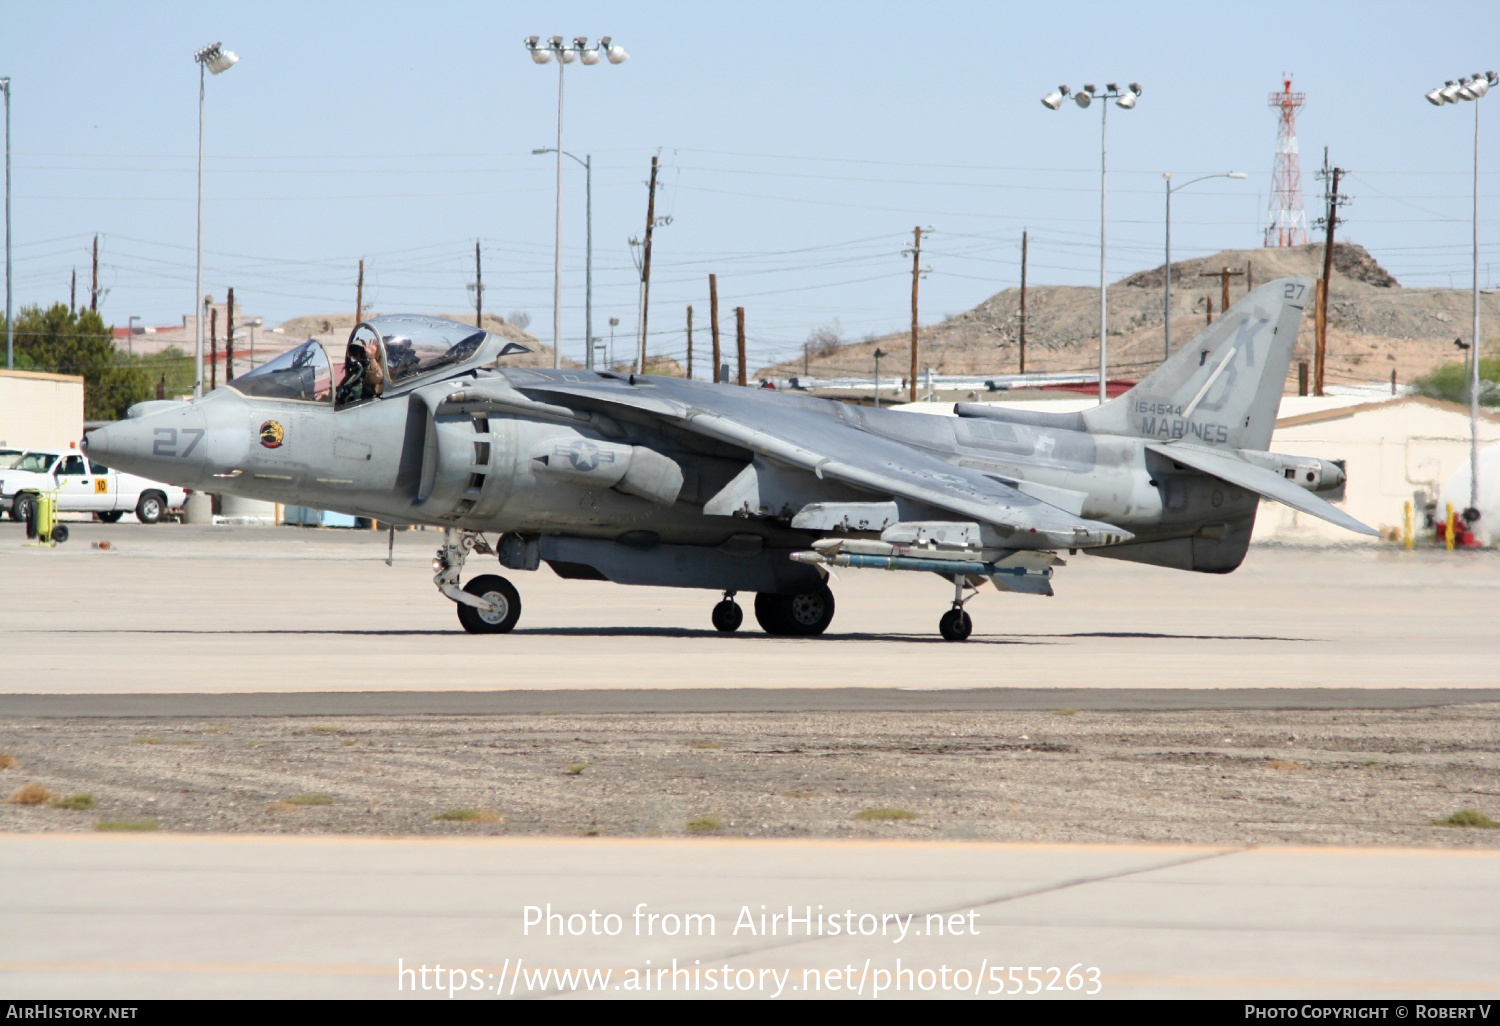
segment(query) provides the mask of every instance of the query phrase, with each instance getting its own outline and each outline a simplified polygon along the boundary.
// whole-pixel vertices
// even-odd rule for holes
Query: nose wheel
[[[939,632],[944,640],[958,642],[967,640],[972,632],[972,620],[963,607],[965,603],[977,593],[977,587],[969,584],[969,578],[961,576],[954,578],[955,592],[952,608],[941,616],[939,623]]]
[[[735,591],[726,591],[722,599],[712,610],[711,619],[716,630],[721,633],[732,633],[738,630],[744,619],[744,614],[741,608],[734,600]]]
[[[475,634],[506,633],[513,629],[521,614],[521,602],[517,590],[505,578],[495,575],[479,575],[460,588],[458,582],[469,551],[494,554],[482,535],[475,532],[447,529],[444,534],[444,542],[433,561],[434,581],[440,592],[456,603],[458,619],[466,632]]]
[[[456,604],[459,621],[467,632],[476,634],[509,632],[518,621],[521,611],[521,602],[518,592],[509,581],[497,575],[479,575],[464,585],[463,591],[485,601],[489,608],[481,608],[461,603]]]

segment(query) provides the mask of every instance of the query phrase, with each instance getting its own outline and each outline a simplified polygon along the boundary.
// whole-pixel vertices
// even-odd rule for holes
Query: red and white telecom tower
[[[1305,104],[1305,93],[1291,91],[1291,78],[1285,78],[1282,92],[1272,92],[1269,97],[1269,106],[1278,112],[1278,137],[1269,210],[1270,222],[1265,231],[1264,246],[1300,246],[1308,243],[1307,223],[1301,183],[1299,153],[1296,129],[1296,113]]]

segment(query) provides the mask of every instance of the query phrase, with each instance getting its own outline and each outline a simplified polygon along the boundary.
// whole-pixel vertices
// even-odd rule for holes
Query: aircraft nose
[[[82,441],[82,448],[91,459],[121,471],[173,484],[190,483],[199,476],[203,463],[204,418],[201,410],[194,409],[190,403],[172,403],[166,408],[141,408],[158,405],[153,403],[133,407],[126,419],[92,430]]]

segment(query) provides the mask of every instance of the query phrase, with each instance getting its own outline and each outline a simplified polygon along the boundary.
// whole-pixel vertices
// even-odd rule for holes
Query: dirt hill
[[[1339,243],[1334,246],[1326,372],[1329,383],[1359,383],[1388,379],[1393,369],[1402,383],[1429,371],[1435,364],[1460,358],[1452,339],[1468,335],[1472,294],[1460,289],[1405,289],[1360,245]],[[1249,273],[1250,286],[1289,274],[1321,275],[1323,245],[1235,250],[1172,264],[1172,336],[1175,349],[1205,327],[1209,299],[1217,316],[1222,312],[1220,268]],[[920,330],[921,364],[947,374],[1015,373],[1018,368],[1019,289],[1006,289],[971,310]],[[1027,287],[1027,371],[1079,371],[1097,367],[1098,289],[1044,285]],[[1112,376],[1140,378],[1162,360],[1164,265],[1131,275],[1109,286],[1109,360]],[[871,374],[875,348],[884,349],[883,372],[898,374],[909,365],[909,333],[901,332],[858,343],[823,348],[808,361],[812,378]],[[1315,323],[1310,307],[1299,332],[1290,385],[1295,389],[1295,360],[1312,359]],[[1500,331],[1500,296],[1483,296],[1487,349]],[[805,373],[800,358],[756,371],[757,377],[791,377]],[[1246,295],[1247,276],[1230,278],[1231,303]]]

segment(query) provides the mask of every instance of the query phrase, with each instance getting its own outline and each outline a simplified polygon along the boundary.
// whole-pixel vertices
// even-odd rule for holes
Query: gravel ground
[[[1,795],[35,783],[60,796],[93,795],[92,810],[0,803],[2,831],[86,831],[113,820],[138,821],[172,831],[370,834],[675,835],[697,832],[742,836],[957,838],[1060,842],[1320,843],[1500,847],[1500,830],[1434,826],[1432,821],[1469,808],[1500,820],[1500,705],[1468,705],[1404,711],[1111,713],[1063,710],[1047,713],[572,716],[6,721],[0,732]],[[434,818],[458,808],[487,813],[464,822]],[[860,818],[874,808],[913,818]]]

